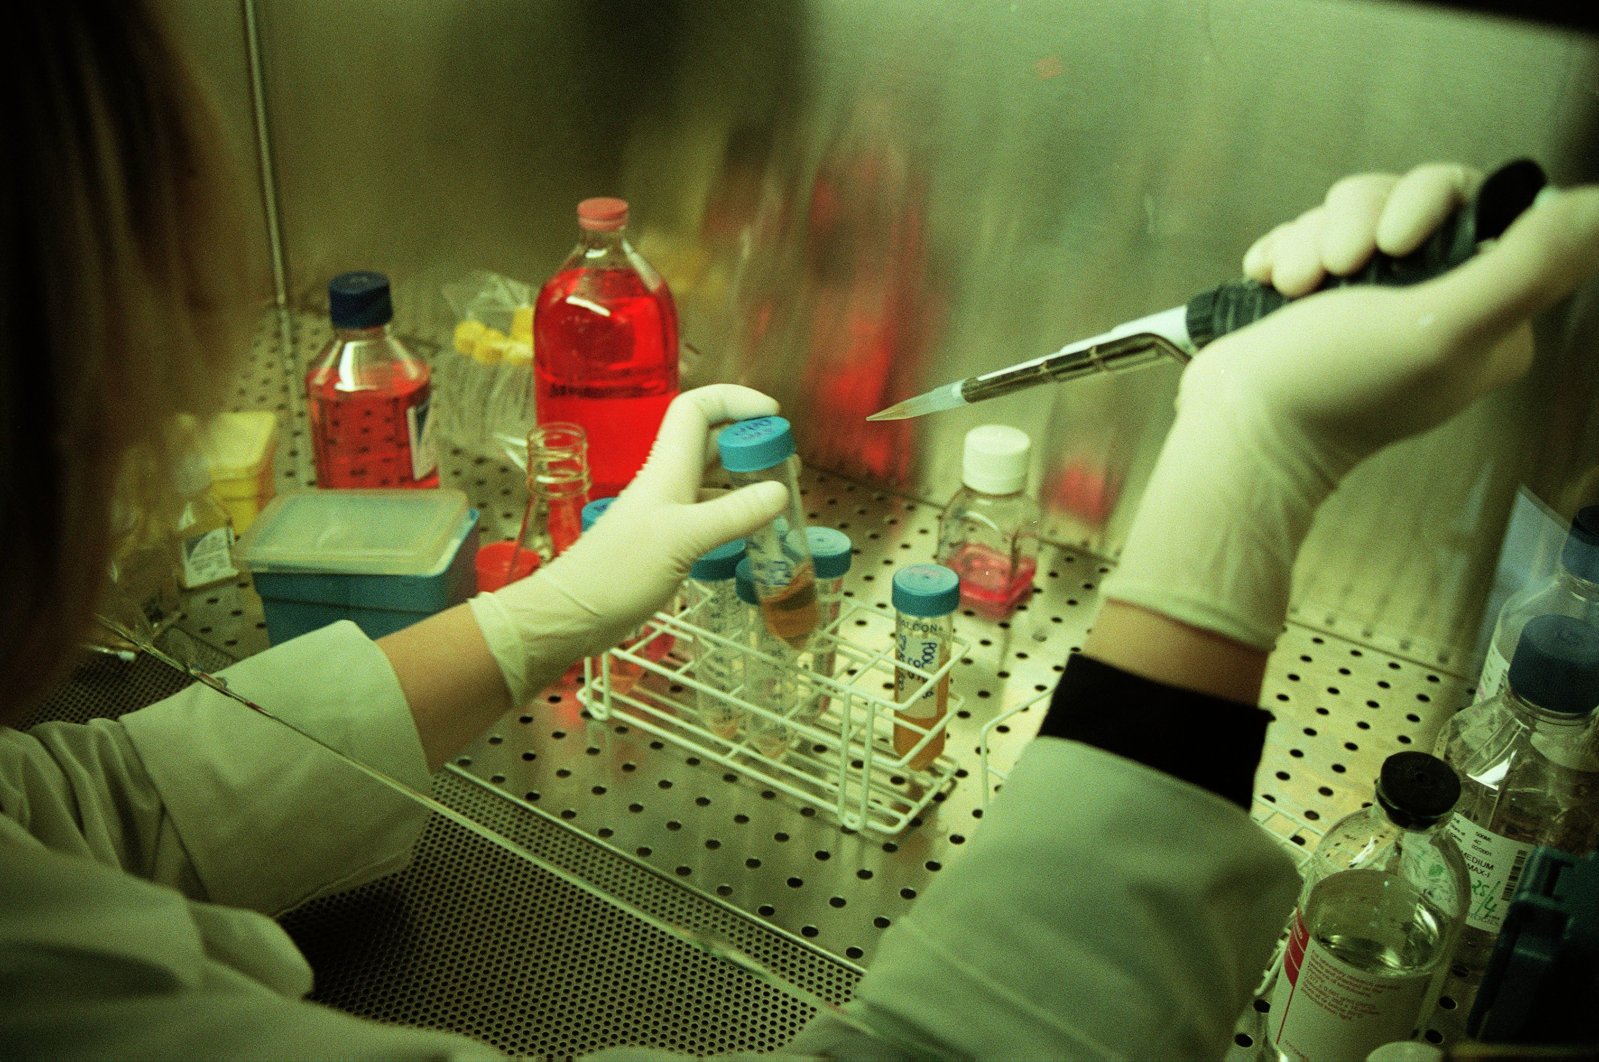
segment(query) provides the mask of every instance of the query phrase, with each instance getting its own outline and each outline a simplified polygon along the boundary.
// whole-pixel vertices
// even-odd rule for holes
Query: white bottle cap
[[[963,455],[963,482],[968,488],[990,494],[1011,494],[1024,490],[1029,472],[1031,442],[1026,433],[1014,427],[1003,425],[983,425],[972,429],[966,434]]]
[[[207,490],[212,485],[212,477],[205,456],[198,451],[189,451],[182,456],[173,471],[173,481],[176,491],[183,496],[190,496]]]

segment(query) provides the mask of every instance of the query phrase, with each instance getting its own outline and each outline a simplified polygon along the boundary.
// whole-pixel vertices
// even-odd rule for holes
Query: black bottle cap
[[[1562,550],[1561,563],[1571,574],[1588,582],[1599,582],[1599,505],[1581,508],[1572,520],[1567,539]]]
[[[1376,790],[1377,800],[1393,822],[1403,828],[1415,828],[1429,826],[1448,815],[1457,802],[1460,792],[1459,780],[1451,767],[1433,755],[1418,751],[1407,751],[1391,755],[1384,761]]]
[[[330,281],[328,290],[330,319],[333,327],[355,329],[377,327],[389,323],[393,317],[389,280],[384,274],[372,271],[358,271],[341,274]]]
[[[1599,705],[1599,630],[1576,618],[1558,615],[1543,615],[1529,620],[1522,629],[1507,676],[1508,685],[1519,697],[1545,710],[1570,715],[1584,715]]]

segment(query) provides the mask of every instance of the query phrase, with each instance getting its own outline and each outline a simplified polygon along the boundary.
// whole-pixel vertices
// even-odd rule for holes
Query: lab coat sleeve
[[[50,847],[78,852],[180,890],[197,899],[275,914],[320,894],[346,889],[404,866],[427,816],[426,809],[285,725],[197,684],[172,697],[120,718],[83,725],[50,723],[8,737],[1,790],[8,814]],[[230,687],[290,724],[416,791],[426,793],[431,785],[421,745],[399,683],[381,650],[351,623],[341,622],[265,651],[222,672]]]
[[[873,1031],[868,1035],[830,1014],[814,1020],[788,1050],[844,1057],[1177,1058],[1222,1056],[1293,905],[1299,879],[1287,854],[1236,805],[1204,789],[1087,744],[1043,736],[1026,748],[961,859],[949,866],[884,940],[847,1011]]]

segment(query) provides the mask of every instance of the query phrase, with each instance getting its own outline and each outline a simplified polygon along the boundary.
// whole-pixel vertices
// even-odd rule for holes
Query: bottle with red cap
[[[624,199],[601,197],[582,200],[577,209],[580,239],[568,258],[540,290],[534,309],[534,395],[539,423],[562,421],[580,424],[587,432],[594,497],[618,495],[644,463],[669,403],[679,392],[678,320],[669,287],[627,240],[628,204]]]

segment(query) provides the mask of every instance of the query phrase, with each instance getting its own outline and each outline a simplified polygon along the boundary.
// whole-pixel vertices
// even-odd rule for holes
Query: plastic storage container
[[[266,507],[242,543],[240,555],[263,602],[269,638],[274,645],[341,619],[353,620],[371,637],[383,636],[467,599],[474,590],[478,515],[459,490],[443,489],[435,491],[386,490],[364,491],[301,490],[278,497]]]
[[[541,288],[534,307],[534,395],[539,423],[574,422],[587,432],[594,493],[599,496],[617,496],[646,460],[666,409],[679,390],[678,314],[667,285],[625,238],[629,207],[624,199],[602,197],[583,200],[576,209],[581,238],[559,270]]]
[[[212,480],[212,492],[230,515],[236,533],[242,535],[247,531],[261,510],[275,495],[274,463],[279,431],[277,415],[269,411],[223,412],[209,423],[201,435],[201,442]]]
[[[1037,502],[1026,492],[1032,445],[1026,433],[1011,426],[992,424],[970,429],[963,442],[962,487],[941,513],[936,561],[956,572],[959,578],[961,605],[986,618],[1002,619],[1011,614],[1031,592],[1036,571],[1040,512]]]

